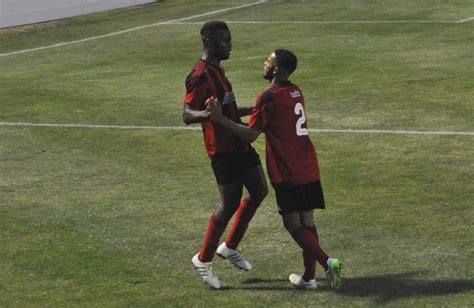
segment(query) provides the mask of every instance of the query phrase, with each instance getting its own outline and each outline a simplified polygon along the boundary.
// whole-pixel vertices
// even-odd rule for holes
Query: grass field
[[[0,31],[0,306],[188,306],[213,307],[236,306],[286,307],[315,306],[474,306],[474,234],[473,230],[474,158],[474,20],[460,21],[474,17],[474,1],[399,0],[275,1],[191,19],[178,24],[163,24],[117,35],[62,46],[16,54],[12,52],[78,40],[127,29],[186,17],[253,2],[249,1],[169,1]],[[230,24],[234,45],[231,59],[223,63],[241,106],[252,105],[258,93],[268,86],[261,77],[263,62],[269,52],[281,47],[295,51],[300,62],[292,80],[304,90],[309,128],[318,129],[386,130],[399,133],[376,133],[312,132],[319,157],[328,210],[317,212],[317,223],[325,250],[345,263],[345,285],[336,293],[328,287],[321,268],[317,268],[318,291],[310,292],[297,291],[287,282],[288,273],[303,271],[301,251],[284,230],[271,191],[252,222],[240,248],[255,268],[250,272],[240,272],[225,261],[215,259],[214,271],[225,287],[220,291],[208,290],[189,262],[200,247],[210,214],[218,202],[218,193],[199,130],[21,126],[8,125],[14,123],[74,124],[170,127],[183,127],[181,116],[185,77],[200,56],[201,48],[198,34],[201,22],[212,19],[226,20]],[[446,135],[408,135],[404,131],[442,132]],[[255,145],[263,158],[263,137]]]

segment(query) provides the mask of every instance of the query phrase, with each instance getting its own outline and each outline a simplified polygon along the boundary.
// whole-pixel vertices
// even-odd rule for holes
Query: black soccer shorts
[[[248,168],[261,165],[261,162],[259,156],[254,148],[250,147],[248,151],[244,152],[235,152],[215,155],[212,159],[212,167],[218,184],[221,185],[237,183],[243,183],[244,170]]]
[[[303,212],[315,209],[325,209],[325,204],[321,181],[315,181],[310,183],[296,186],[287,183],[277,184],[271,184],[274,188],[278,207],[279,214],[286,214],[294,212]]]

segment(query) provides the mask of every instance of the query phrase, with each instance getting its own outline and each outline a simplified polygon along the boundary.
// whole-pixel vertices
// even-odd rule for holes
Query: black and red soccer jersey
[[[209,97],[213,96],[217,98],[221,104],[223,114],[237,123],[242,123],[238,113],[237,105],[232,91],[232,87],[222,68],[214,66],[206,61],[201,59],[186,78],[186,95],[183,102],[190,105],[197,110],[202,110],[206,109],[205,102]],[[204,141],[207,153],[211,157],[220,154],[245,151],[249,148],[250,144],[242,144],[241,140],[234,135],[227,129],[219,124],[211,121],[201,122],[204,137]]]
[[[265,133],[266,143],[266,156],[268,173],[272,182],[276,184],[284,183],[288,183],[292,185],[301,185],[320,180],[320,175],[316,151],[309,137],[304,108],[304,97],[299,87],[288,81],[273,84],[257,98],[256,104],[250,119],[249,126]]]

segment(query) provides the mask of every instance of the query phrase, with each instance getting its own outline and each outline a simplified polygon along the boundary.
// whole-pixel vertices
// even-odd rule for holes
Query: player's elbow
[[[190,118],[188,113],[184,112],[183,112],[182,116],[183,122],[187,125],[192,124],[191,118]]]
[[[257,139],[261,132],[255,129],[251,129],[247,135],[246,138],[247,139],[246,141],[250,143],[252,143]]]

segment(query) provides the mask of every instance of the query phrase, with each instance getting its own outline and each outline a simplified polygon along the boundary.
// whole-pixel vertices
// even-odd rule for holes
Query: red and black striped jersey
[[[217,98],[221,104],[223,114],[232,120],[238,123],[242,123],[238,113],[237,105],[232,90],[232,86],[227,78],[223,69],[215,66],[206,61],[201,59],[186,78],[186,95],[184,99],[184,103],[191,105],[193,109],[200,110],[206,109],[205,102],[209,97],[213,96]],[[245,151],[249,149],[250,144],[243,144],[241,140],[227,129],[221,125],[212,121],[201,122],[203,132],[206,151],[211,159],[214,155],[234,152]]]
[[[278,184],[285,182],[294,185],[300,185],[320,180],[320,174],[316,151],[309,137],[304,108],[304,97],[299,87],[288,81],[273,84],[257,98],[256,104],[250,119],[249,126],[265,133],[266,145],[266,155],[267,167],[270,178],[273,183]]]

